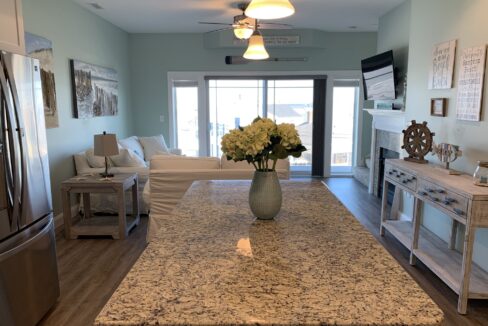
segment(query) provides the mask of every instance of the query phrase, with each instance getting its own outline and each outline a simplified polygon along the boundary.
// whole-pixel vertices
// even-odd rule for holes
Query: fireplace
[[[381,198],[383,191],[383,187],[385,164],[385,159],[397,159],[400,157],[400,153],[386,148],[380,147],[379,162],[379,169],[378,182],[377,197]],[[390,205],[393,203],[394,194],[395,192],[395,188],[392,184],[388,184],[388,194],[387,198]]]
[[[369,186],[369,192],[379,197],[382,193],[382,189],[384,169],[384,160],[390,158],[403,158],[403,152],[401,148],[403,138],[402,130],[406,128],[405,112],[401,111],[370,109],[364,109],[373,116],[373,122],[371,156],[371,164]]]

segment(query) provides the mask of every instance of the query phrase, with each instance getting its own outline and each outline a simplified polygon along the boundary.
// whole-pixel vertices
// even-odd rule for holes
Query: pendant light
[[[236,27],[235,27],[233,31],[236,38],[241,39],[248,39],[252,36],[254,31],[253,28],[250,27],[245,25],[241,25]]]
[[[245,11],[246,16],[251,17],[257,19],[277,19],[287,17],[292,15],[295,13],[295,9],[289,0],[252,0],[248,6]]]
[[[264,40],[261,34],[258,30],[255,30],[249,40],[249,44],[247,49],[243,56],[245,59],[252,60],[261,60],[268,59],[269,55],[266,49],[264,44]]]

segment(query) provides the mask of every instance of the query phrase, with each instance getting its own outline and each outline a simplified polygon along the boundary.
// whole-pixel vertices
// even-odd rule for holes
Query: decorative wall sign
[[[483,90],[484,77],[486,57],[486,45],[470,48],[464,50],[461,59],[458,83],[457,106],[457,119],[471,121],[480,121],[481,117],[481,109]]]
[[[71,65],[74,108],[74,117],[82,119],[103,116],[115,116],[118,112],[118,87],[117,74],[116,70],[86,63],[76,60],[71,60]]]
[[[446,116],[447,100],[446,98],[433,98],[435,99],[431,99],[431,115],[433,116],[444,117]]]
[[[52,42],[46,38],[26,32],[25,35],[25,46],[27,55],[35,58],[40,61],[42,90],[44,106],[44,111],[46,128],[55,128],[59,127],[59,122],[56,97],[55,81],[53,65],[53,57]]]
[[[456,40],[452,40],[452,41],[441,43],[434,46],[432,54],[432,62],[430,71],[429,76],[429,80],[428,89],[447,89],[452,88],[453,75],[455,58],[456,48]]]

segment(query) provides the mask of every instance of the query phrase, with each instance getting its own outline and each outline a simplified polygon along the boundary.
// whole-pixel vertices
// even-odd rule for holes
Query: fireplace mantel
[[[374,184],[377,177],[378,172],[379,174],[377,160],[378,160],[377,143],[377,131],[380,130],[400,135],[407,125],[404,111],[392,110],[370,109],[363,109],[373,116],[372,129],[371,159],[370,177],[369,184],[369,193],[374,193]],[[401,148],[394,148],[394,150],[402,154]]]
[[[363,109],[368,113],[373,116],[373,133],[375,129],[383,130],[395,133],[401,133],[406,126],[405,115],[405,111],[392,110],[370,109]]]

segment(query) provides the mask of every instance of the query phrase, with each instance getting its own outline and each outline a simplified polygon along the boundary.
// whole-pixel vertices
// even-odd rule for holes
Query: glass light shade
[[[241,39],[248,39],[251,37],[253,33],[253,29],[245,26],[242,26],[234,28],[234,34],[236,38]]]
[[[287,17],[292,15],[295,13],[295,9],[289,0],[252,0],[245,11],[246,16],[257,19],[277,19]]]
[[[243,56],[245,59],[252,60],[261,60],[268,59],[269,55],[266,49],[265,50],[264,40],[261,34],[257,31],[255,31],[249,40],[249,44],[247,49]]]

